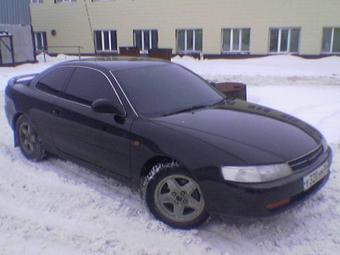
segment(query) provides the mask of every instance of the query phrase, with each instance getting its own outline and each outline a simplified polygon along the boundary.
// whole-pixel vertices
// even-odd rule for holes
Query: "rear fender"
[[[18,147],[18,140],[16,136],[15,127],[17,119],[23,114],[17,111],[13,96],[13,91],[15,84],[21,84],[27,86],[29,85],[31,81],[37,74],[29,74],[27,75],[23,75],[14,77],[9,80],[5,91],[5,111],[7,119],[7,120],[13,131],[14,137],[14,145]]]

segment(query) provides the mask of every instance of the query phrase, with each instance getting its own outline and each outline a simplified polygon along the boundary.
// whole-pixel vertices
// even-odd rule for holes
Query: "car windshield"
[[[134,107],[139,114],[148,117],[155,117],[174,114],[180,112],[205,107],[216,104],[225,98],[207,84],[202,78],[179,66],[174,64],[161,64],[159,65],[151,66],[115,71],[114,74]]]

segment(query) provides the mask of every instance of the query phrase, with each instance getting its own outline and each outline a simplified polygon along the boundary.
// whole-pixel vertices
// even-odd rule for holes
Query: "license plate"
[[[326,162],[323,164],[311,173],[304,177],[303,180],[304,191],[308,190],[310,188],[318,182],[328,174],[329,170],[328,162]]]

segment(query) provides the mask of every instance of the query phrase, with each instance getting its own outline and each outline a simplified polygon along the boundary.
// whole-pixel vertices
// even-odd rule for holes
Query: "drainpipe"
[[[94,39],[93,29],[92,25],[91,18],[87,2],[87,0],[83,0],[86,13],[88,21],[90,31],[90,35],[92,39],[93,47],[95,54],[97,53],[96,51]]]

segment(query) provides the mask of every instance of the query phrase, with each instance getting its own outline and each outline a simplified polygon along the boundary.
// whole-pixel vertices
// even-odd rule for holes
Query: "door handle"
[[[56,109],[53,109],[52,112],[52,114],[57,115],[61,114],[60,113],[60,110]]]

